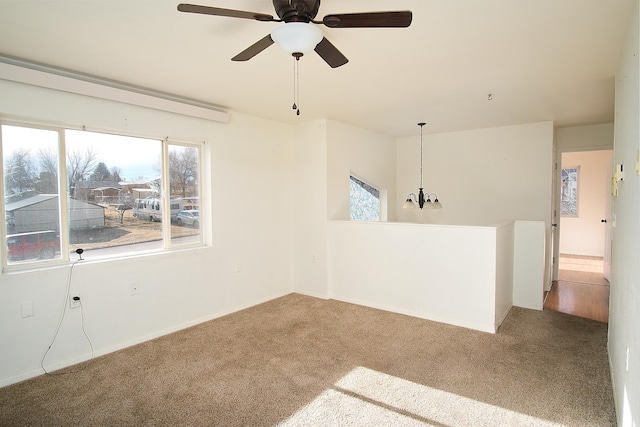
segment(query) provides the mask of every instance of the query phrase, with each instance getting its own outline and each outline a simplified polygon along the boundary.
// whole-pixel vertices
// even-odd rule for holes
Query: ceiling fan
[[[247,61],[264,50],[275,42],[284,50],[298,59],[305,54],[313,50],[329,65],[334,68],[344,65],[349,61],[334,45],[330,43],[320,29],[309,24],[322,24],[330,28],[337,28],[408,27],[412,20],[412,11],[390,11],[336,14],[330,14],[319,20],[314,20],[319,10],[321,0],[273,0],[274,9],[279,19],[267,14],[190,4],[178,4],[177,11],[192,13],[248,19],[264,22],[284,22],[269,34],[234,57],[232,61]]]

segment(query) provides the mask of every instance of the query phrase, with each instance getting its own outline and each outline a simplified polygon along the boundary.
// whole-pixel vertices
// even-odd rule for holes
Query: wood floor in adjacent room
[[[552,286],[545,299],[544,308],[598,321],[607,323],[609,314],[609,282],[603,277],[603,258],[571,255],[560,255],[559,273],[558,280],[553,282]]]

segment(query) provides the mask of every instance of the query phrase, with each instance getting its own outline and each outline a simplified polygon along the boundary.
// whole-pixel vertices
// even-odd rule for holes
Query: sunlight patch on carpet
[[[562,425],[436,389],[362,367],[357,367],[316,398],[279,426],[355,426],[389,425],[400,426],[432,426],[437,427],[515,425],[519,426],[558,427]]]

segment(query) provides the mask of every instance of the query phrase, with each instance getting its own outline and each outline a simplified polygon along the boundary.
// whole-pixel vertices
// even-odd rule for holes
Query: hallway
[[[598,321],[608,323],[609,309],[609,282],[603,277],[602,268],[602,258],[560,254],[560,259],[558,281],[554,281],[550,290],[545,297],[544,308]]]

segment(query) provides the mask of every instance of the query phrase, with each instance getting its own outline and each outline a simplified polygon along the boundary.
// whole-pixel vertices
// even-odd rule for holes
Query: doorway
[[[556,235],[559,239],[557,275],[553,280],[551,288],[545,298],[544,308],[562,312],[603,322],[608,322],[609,282],[606,276],[610,262],[610,180],[613,154],[613,150],[563,152],[560,159],[557,183],[559,203],[555,204],[559,211],[559,231]]]

